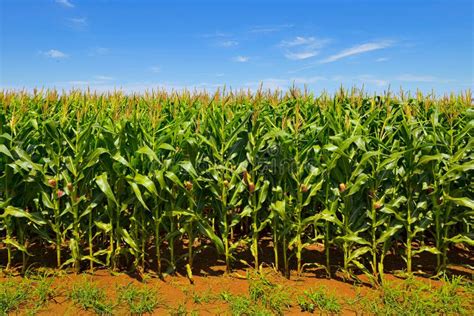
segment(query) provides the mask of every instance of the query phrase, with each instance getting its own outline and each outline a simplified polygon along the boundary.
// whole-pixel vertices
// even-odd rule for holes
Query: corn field
[[[244,251],[250,251],[252,260],[246,263],[258,269],[262,263],[262,239],[270,240],[274,267],[289,277],[292,268],[299,276],[308,265],[319,264],[331,275],[335,270],[331,249],[339,251],[344,261],[336,268],[349,276],[361,271],[379,280],[383,275],[385,257],[394,251],[405,260],[407,274],[414,271],[413,259],[424,251],[436,256],[436,272],[444,272],[448,265],[448,252],[454,245],[473,246],[474,204],[474,136],[474,112],[470,91],[444,97],[400,92],[374,96],[355,89],[317,95],[296,89],[285,92],[177,92],[155,91],[128,95],[118,91],[100,94],[88,91],[0,91],[0,229],[2,265],[6,270],[41,263],[45,258],[31,253],[32,248],[49,249],[58,268],[71,268],[75,271],[98,268],[152,270],[159,275],[185,268],[191,275],[194,261],[205,247],[214,247],[229,273]],[[310,245],[323,245],[325,262],[305,262],[302,255]]]

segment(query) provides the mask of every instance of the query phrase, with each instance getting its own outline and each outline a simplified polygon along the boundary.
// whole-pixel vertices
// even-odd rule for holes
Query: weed
[[[229,291],[225,290],[221,292],[220,291],[218,298],[227,303],[229,303],[230,302],[232,298],[232,294]]]
[[[339,313],[341,310],[341,306],[339,302],[335,296],[327,293],[327,290],[324,286],[319,288],[311,289],[304,292],[304,295],[298,297],[298,303],[302,311],[310,312],[313,313],[316,309],[322,312],[335,313]]]
[[[448,315],[452,314],[461,315],[469,314],[466,310],[466,305],[470,303],[463,301],[459,293],[461,290],[460,284],[461,278],[455,278],[451,279],[445,278],[443,285],[436,289],[429,285],[413,279],[409,279],[401,284],[395,286],[389,283],[384,286],[375,298],[365,297],[362,305],[368,306],[368,311],[375,314],[395,315],[432,315],[437,314]]]
[[[249,295],[251,300],[255,303],[260,303],[266,308],[270,310],[275,314],[282,315],[284,310],[288,309],[291,305],[291,300],[290,296],[288,292],[283,290],[282,286],[273,283],[268,280],[263,274],[260,274],[250,280],[249,287]]]
[[[213,300],[213,296],[211,292],[209,290],[201,294],[199,293],[193,292],[192,295],[192,300],[195,304],[199,304],[208,303],[212,301]]]
[[[29,315],[34,315],[39,312],[44,305],[45,305],[56,296],[57,292],[56,288],[53,285],[54,278],[46,275],[37,275],[32,278],[31,284],[34,288],[33,292],[34,300],[34,304],[32,308],[26,313]]]
[[[24,305],[25,305],[30,298],[31,297],[28,285],[24,282],[16,282],[12,280],[8,280],[5,282],[0,283],[0,315],[7,315],[15,311],[17,311]]]
[[[157,307],[159,303],[156,292],[146,287],[138,287],[130,283],[130,284],[119,288],[119,303],[125,303],[129,310],[132,315],[141,315],[145,313],[152,313]]]
[[[198,315],[198,313],[196,311],[192,310],[188,312],[188,311],[184,302],[182,303],[180,303],[176,308],[172,308],[169,312],[170,315],[175,316],[191,316]]]
[[[255,303],[251,298],[247,296],[237,295],[232,297],[230,301],[230,310],[232,315],[238,316],[242,315],[251,316],[262,316],[273,315],[273,313],[269,310],[259,304],[255,304]]]
[[[68,295],[68,298],[72,300],[74,304],[85,310],[93,310],[95,313],[103,315],[111,315],[113,311],[113,305],[108,301],[104,290],[98,287],[93,283],[89,281],[85,281],[74,285],[71,291]]]

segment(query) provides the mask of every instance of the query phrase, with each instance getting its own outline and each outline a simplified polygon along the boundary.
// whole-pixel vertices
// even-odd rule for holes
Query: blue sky
[[[245,88],[256,89],[261,82],[265,88],[286,88],[294,84],[301,86],[306,85],[314,91],[333,91],[340,86],[363,86],[370,91],[384,91],[390,86],[393,91],[400,89],[429,91],[433,89],[439,94],[473,88],[473,1],[465,0],[336,1],[203,1],[21,0],[1,0],[1,43],[0,87],[10,89],[41,87],[64,89],[89,87],[101,91],[119,88],[129,91],[140,91],[158,87],[169,89],[195,88],[213,90],[222,85],[236,89]]]

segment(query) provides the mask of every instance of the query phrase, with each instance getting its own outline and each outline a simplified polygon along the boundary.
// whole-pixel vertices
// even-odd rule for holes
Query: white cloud
[[[285,52],[284,54],[286,58],[293,60],[301,60],[310,58],[315,56],[319,54],[319,50],[326,45],[330,41],[327,39],[318,39],[314,37],[306,37],[298,36],[291,40],[284,40],[280,42],[280,47],[284,48]]]
[[[317,82],[329,80],[325,77],[321,76],[314,76],[312,77],[300,77],[290,78],[290,81],[295,83],[296,84],[312,84]]]
[[[310,45],[316,42],[316,39],[313,37],[309,37],[305,38],[305,37],[298,36],[292,40],[285,40],[281,41],[280,46],[285,47],[291,47],[303,45]]]
[[[261,88],[265,90],[284,90],[294,85],[298,85],[313,84],[322,81],[326,81],[330,79],[322,76],[314,76],[312,77],[294,77],[286,79],[274,78],[267,78],[260,81],[251,81],[243,84],[242,88],[254,90],[257,90]]]
[[[364,84],[374,85],[378,87],[380,87],[387,86],[388,84],[387,80],[381,79],[376,77],[372,75],[360,75],[355,78],[356,80],[357,81]]]
[[[434,76],[426,75],[418,75],[408,74],[404,74],[396,77],[396,80],[400,81],[411,82],[435,82],[440,81],[440,79]]]
[[[103,47],[97,47],[89,49],[88,56],[101,56],[106,55],[111,51],[107,48]]]
[[[157,66],[152,66],[151,68],[150,66],[150,71],[154,73],[158,73],[161,72],[161,67]]]
[[[42,55],[46,57],[56,59],[60,59],[69,57],[68,55],[63,52],[60,51],[55,49],[51,49],[51,50],[45,52],[41,52]]]
[[[88,25],[87,18],[83,17],[81,18],[70,18],[66,20],[69,22],[69,26],[73,27],[74,28],[83,28],[87,26]]]
[[[237,56],[233,58],[233,61],[243,63],[247,62],[249,59],[249,57],[245,56]]]
[[[289,28],[291,28],[295,25],[291,24],[281,24],[279,25],[257,26],[254,27],[249,30],[249,33],[264,34],[269,33],[278,32],[284,29]]]
[[[207,38],[221,38],[230,37],[231,35],[231,34],[218,31],[213,32],[215,33],[211,33],[201,34],[200,37]]]
[[[114,90],[112,81],[116,79],[109,76],[101,75],[97,75],[87,80],[73,80],[57,82],[50,84],[55,87],[70,88],[81,88],[90,87],[102,91],[107,91],[103,87],[108,87],[110,91]]]
[[[56,4],[57,3],[64,6],[65,7],[67,7],[72,8],[76,6],[71,2],[68,0],[56,0]]]
[[[295,53],[287,52],[285,55],[286,58],[293,60],[301,60],[313,57],[317,55],[319,53],[316,51],[306,51],[308,52],[303,52]]]
[[[441,78],[436,76],[430,75],[405,74],[402,74],[396,77],[395,76],[395,80],[405,82],[409,82],[430,83],[450,83],[457,82],[459,81],[449,78]]]
[[[385,57],[382,57],[378,58],[374,61],[379,62],[384,62],[389,60],[389,58]]]
[[[110,76],[101,75],[97,75],[93,77],[96,78],[94,79],[101,81],[110,81],[116,79]]]
[[[390,47],[394,43],[391,41],[389,41],[385,41],[371,42],[358,45],[344,50],[337,54],[330,56],[325,59],[321,60],[321,63],[328,63],[336,61],[347,57],[356,55],[376,50],[378,50]]]
[[[356,83],[363,84],[374,85],[378,87],[386,86],[389,84],[386,80],[378,78],[372,75],[365,75],[351,76],[349,77],[345,76],[338,75],[330,77],[321,76],[299,77],[291,77],[288,79],[277,79],[271,78],[261,81],[267,86],[279,87],[277,88],[282,89],[292,86],[293,84],[298,85],[305,85],[314,84],[320,82],[330,82],[339,84],[343,83],[358,84]]]
[[[218,46],[227,48],[232,47],[238,46],[239,42],[238,42],[234,40],[223,40],[225,41],[221,41],[217,43]]]
[[[68,85],[73,87],[80,86],[88,86],[92,83],[91,81],[79,80],[71,80],[73,81],[68,81],[60,83],[57,84],[62,85]]]
[[[89,88],[93,91],[102,92],[108,92],[116,90],[119,90],[125,93],[142,93],[146,91],[169,91],[167,92],[188,90],[189,91],[214,91],[220,88],[224,87],[224,85],[219,83],[214,83],[202,82],[187,84],[183,84],[168,82],[128,82],[120,84],[97,80],[71,80],[67,81],[53,82],[46,85],[48,88],[65,89],[75,89],[84,90]]]

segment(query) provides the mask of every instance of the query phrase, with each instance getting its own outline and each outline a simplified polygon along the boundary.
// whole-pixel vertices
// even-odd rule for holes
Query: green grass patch
[[[159,300],[156,292],[149,288],[145,287],[140,287],[132,284],[128,284],[128,285],[120,287],[118,290],[118,300],[120,304],[125,304],[129,312],[133,315],[140,315],[153,312],[157,308],[159,304]]]
[[[12,280],[7,280],[7,281],[0,283],[0,315],[7,315],[11,313],[18,312],[20,308],[24,306],[28,303],[32,296],[31,290],[27,283],[23,281],[19,282]]]
[[[104,315],[112,315],[113,311],[113,305],[108,299],[104,290],[100,288],[95,284],[87,280],[79,283],[74,284],[70,292],[67,296],[71,299],[74,304],[84,310],[91,310],[97,314]]]
[[[361,302],[369,312],[375,314],[396,315],[468,315],[472,313],[471,299],[462,295],[462,289],[460,284],[461,278],[455,277],[451,279],[445,278],[443,285],[437,288],[423,282],[412,279],[408,279],[401,284],[395,285],[388,283],[376,293],[375,297],[366,296]]]
[[[327,313],[332,313],[336,314],[340,312],[342,308],[341,305],[335,295],[329,293],[326,287],[322,286],[322,287],[310,289],[311,290],[304,291],[304,294],[298,297],[298,304],[302,311],[312,313],[316,311]]]
[[[284,291],[282,286],[275,284],[267,279],[263,274],[256,274],[249,277],[249,295],[233,295],[226,291],[220,293],[219,297],[224,301],[228,303],[232,315],[247,315],[251,316],[264,315],[283,315],[291,306],[291,296],[285,291]]]

